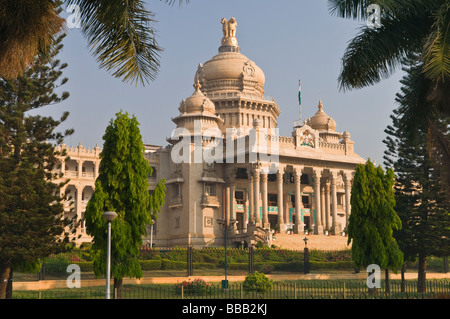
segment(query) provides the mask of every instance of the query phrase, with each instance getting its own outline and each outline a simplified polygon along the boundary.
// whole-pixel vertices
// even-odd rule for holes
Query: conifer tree
[[[364,166],[361,164],[357,166],[354,179],[351,196],[351,214],[349,218],[348,233],[348,243],[352,242],[352,258],[356,268],[367,267],[372,264],[377,264],[380,268],[389,269],[395,271],[403,264],[403,254],[399,249],[395,239],[393,236],[393,230],[401,228],[401,222],[395,210],[395,199],[393,191],[394,177],[394,173],[391,168],[385,173],[381,166],[376,167],[369,159]]]
[[[56,151],[55,144],[61,144],[64,137],[72,133],[72,129],[62,133],[54,131],[68,116],[68,112],[64,112],[58,121],[51,117],[29,114],[34,111],[51,104],[57,103],[70,96],[66,91],[60,95],[55,92],[68,78],[60,79],[63,69],[67,66],[55,58],[62,47],[63,34],[56,41],[47,57],[37,57],[23,75],[14,80],[0,79],[0,299],[7,297],[6,288],[12,276],[12,268],[34,265],[39,268],[40,260],[63,249],[68,240],[68,234],[64,235],[65,228],[71,222],[64,218],[63,201],[60,191],[64,183],[57,184],[53,181],[60,175],[51,171],[57,166],[57,155],[66,155]]]
[[[409,66],[404,69],[407,73],[402,81],[403,85],[402,90],[397,96],[398,108],[394,110],[391,116],[392,123],[385,131],[388,135],[384,141],[387,147],[384,158],[386,167],[394,168],[396,174],[395,193],[398,213],[403,225],[402,229],[393,233],[405,255],[405,260],[412,261],[418,259],[418,292],[425,292],[426,270],[427,257],[432,256],[446,256],[450,254],[450,227],[449,204],[444,185],[447,174],[442,172],[445,165],[437,165],[429,154],[433,152],[432,148],[436,146],[429,137],[430,121],[420,121],[415,123],[415,139],[411,141],[409,130],[405,129],[410,113],[416,109],[428,109],[428,117],[433,117],[434,107],[427,99],[422,88],[427,85],[424,78],[420,74],[421,64],[417,62],[417,58],[411,57],[407,62]],[[435,123],[439,123],[439,129],[448,134],[448,123],[442,119],[435,119]]]
[[[114,211],[119,215],[111,224],[112,235],[111,240],[111,273],[114,278],[114,287],[119,293],[124,276],[140,278],[143,274],[137,258],[138,250],[142,245],[142,236],[146,235],[146,225],[151,224],[164,204],[165,194],[165,179],[160,180],[151,196],[149,192],[148,176],[152,175],[152,168],[144,157],[144,148],[136,117],[121,112],[116,114],[116,120],[111,120],[103,137],[104,145],[100,157],[99,175],[95,182],[95,191],[86,208],[85,216],[87,232],[93,237],[94,273],[98,276],[104,275],[106,271],[107,223],[102,214],[106,211]]]

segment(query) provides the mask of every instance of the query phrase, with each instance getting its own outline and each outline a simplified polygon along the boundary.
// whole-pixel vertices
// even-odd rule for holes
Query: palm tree
[[[370,4],[378,4],[381,9],[381,25],[378,29],[366,25],[361,28],[359,33],[349,43],[342,60],[342,69],[338,79],[341,90],[359,89],[378,83],[382,80],[388,78],[394,71],[407,65],[408,57],[414,54],[419,56],[418,64],[421,68],[415,79],[414,86],[422,88],[420,92],[412,92],[408,97],[408,101],[410,110],[406,113],[408,117],[403,129],[407,131],[413,141],[416,137],[414,126],[423,121],[427,121],[430,150],[430,157],[434,158],[436,163],[443,171],[450,172],[450,144],[447,131],[436,119],[443,119],[450,116],[450,0],[328,0],[330,13],[339,17],[364,21],[368,19],[371,13],[366,10]],[[449,194],[450,199],[450,175],[447,175]]]
[[[155,79],[159,66],[159,57],[162,49],[157,43],[155,36],[155,30],[152,25],[154,14],[145,9],[143,0],[68,0],[64,1],[56,0],[2,0],[0,4],[0,76],[11,79],[19,76],[31,65],[36,55],[45,56],[49,51],[49,47],[63,30],[65,26],[65,20],[59,15],[62,10],[62,5],[77,5],[80,10],[81,29],[88,41],[92,54],[96,57],[100,67],[112,72],[112,75],[126,82],[145,83]],[[173,4],[176,0],[163,0],[169,4]],[[185,1],[190,0],[179,0],[180,4]]]
[[[362,27],[359,34],[350,41],[343,58],[343,67],[339,79],[340,88],[344,90],[360,88],[375,84],[388,77],[397,69],[404,64],[404,59],[412,52],[421,52],[423,61],[425,62],[423,70],[427,77],[439,84],[436,89],[443,88],[446,79],[450,78],[450,0],[328,0],[330,12],[340,17],[364,20],[368,20],[370,13],[366,11],[370,4],[378,4],[381,9],[382,26],[378,28],[367,26]],[[442,108],[450,108],[448,104]]]
[[[329,0],[330,12],[340,17],[364,20],[369,18],[368,6],[373,3],[381,7],[381,26],[374,28],[368,25],[363,27],[354,39],[350,41],[343,58],[343,66],[338,80],[341,90],[358,89],[375,84],[388,77],[398,68],[404,68],[408,76],[403,78],[401,92],[396,96],[402,115],[398,129],[409,140],[411,145],[420,143],[419,127],[426,127],[428,156],[435,169],[440,172],[441,181],[447,191],[447,203],[450,198],[450,145],[448,120],[450,116],[450,0]],[[418,270],[419,282],[418,291],[424,291],[425,269],[425,262],[423,259]]]

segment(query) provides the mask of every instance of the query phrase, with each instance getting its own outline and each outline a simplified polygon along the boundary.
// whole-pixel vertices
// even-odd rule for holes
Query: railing
[[[240,97],[247,98],[253,100],[267,101],[271,102],[275,102],[275,98],[267,96],[262,96],[257,94],[240,92],[216,92],[214,93],[207,93],[205,94],[207,98],[214,99],[224,99]]]
[[[123,286],[119,292],[115,291],[111,292],[113,298],[128,299],[256,299],[427,299],[448,298],[450,293],[450,280],[428,280],[426,293],[417,293],[417,281],[407,281],[403,286],[403,291],[401,281],[393,280],[389,282],[390,290],[386,291],[383,281],[381,287],[370,292],[365,281],[310,281],[306,280],[291,283],[274,282],[270,291],[263,292],[257,286],[247,290],[243,283],[231,282],[228,289],[223,289],[220,283],[207,284],[198,289],[190,289],[185,286],[178,284],[154,285],[147,286],[139,285],[131,285]],[[50,290],[13,292],[13,299],[105,299],[104,287],[91,287],[82,289],[63,289],[57,292]]]

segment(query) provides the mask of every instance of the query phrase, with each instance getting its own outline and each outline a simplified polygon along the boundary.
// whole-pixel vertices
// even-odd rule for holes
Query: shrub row
[[[302,272],[304,268],[304,262],[292,261],[294,262],[255,262],[254,267],[256,271],[267,273],[274,271]],[[143,271],[162,270],[183,270],[187,269],[187,262],[175,261],[164,259],[159,259],[157,260],[143,260],[139,261]],[[312,261],[310,264],[310,269],[314,270],[321,269],[353,269],[353,265],[351,261],[337,262],[316,262]],[[224,264],[202,263],[194,263],[193,265],[194,269],[211,269],[222,268]],[[68,264],[65,265],[57,268],[55,267],[46,267],[47,274],[58,275],[65,275]],[[227,263],[227,268],[230,270],[240,270],[244,271],[248,270],[248,263]],[[93,272],[93,262],[75,262],[79,265],[82,272]]]

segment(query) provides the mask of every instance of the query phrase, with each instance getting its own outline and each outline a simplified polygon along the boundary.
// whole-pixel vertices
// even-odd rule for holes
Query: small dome
[[[336,122],[329,116],[323,111],[323,105],[321,101],[319,101],[318,109],[319,107],[319,109],[314,116],[307,121],[307,125],[311,127],[316,130],[323,131],[335,131],[336,129]]]
[[[215,114],[215,107],[214,103],[203,94],[200,90],[201,85],[197,81],[194,86],[196,90],[190,97],[182,101],[179,109],[180,113],[209,113],[213,115]]]

